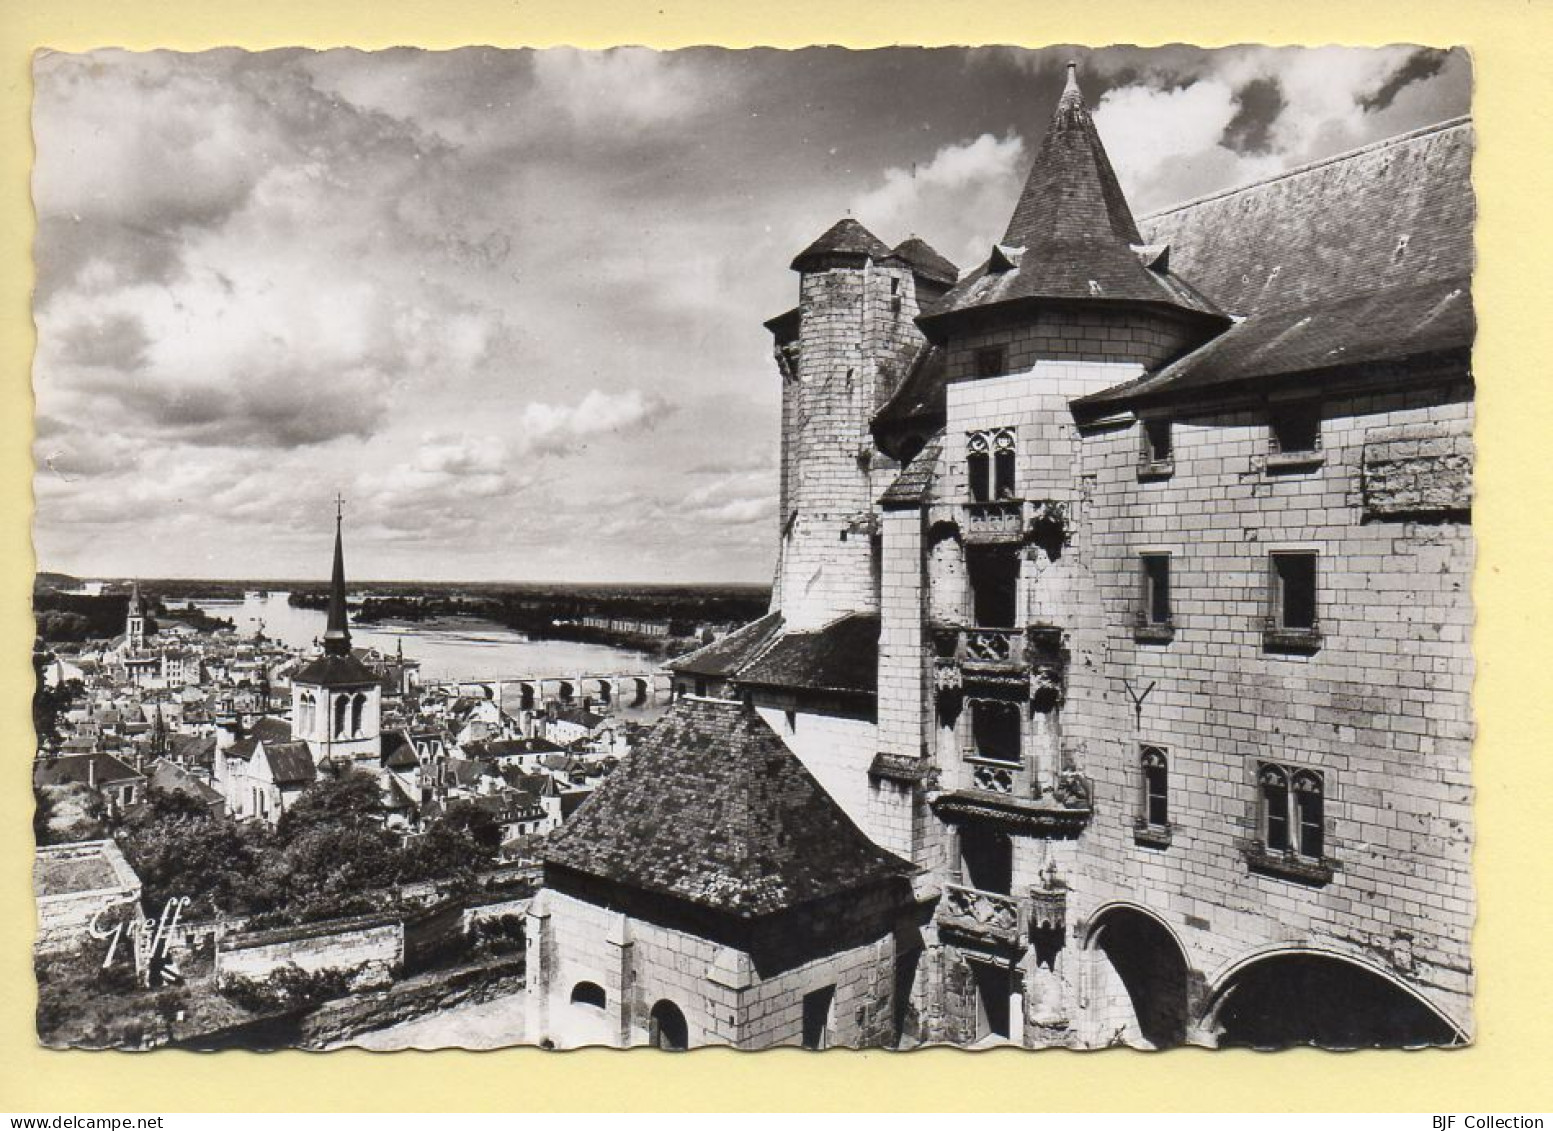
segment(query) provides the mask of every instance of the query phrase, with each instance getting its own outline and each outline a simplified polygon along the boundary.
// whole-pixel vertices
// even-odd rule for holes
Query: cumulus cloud
[[[521,414],[517,440],[524,454],[554,454],[580,448],[592,437],[628,429],[650,429],[673,410],[663,398],[633,388],[610,394],[593,388],[575,405],[560,405],[538,402],[528,404]]]
[[[978,261],[986,254],[987,218],[1012,207],[1024,175],[1025,151],[1024,140],[1013,134],[1001,138],[985,133],[971,140],[942,146],[927,163],[919,166],[886,168],[881,183],[854,200],[853,211],[864,224],[885,240],[896,241],[915,231],[963,268]]]
[[[915,232],[967,268],[1002,230],[1061,81],[1065,51],[537,52],[475,48],[458,51],[99,52],[37,57],[35,103],[37,550],[45,566],[75,572],[298,577],[326,570],[334,492],[345,492],[355,576],[765,578],[774,549],[779,384],[761,321],[795,302],[789,259],[847,208],[891,243]],[[1139,212],[1464,111],[1471,71],[1464,53],[1175,49],[1078,53],[1112,155]]]
[[[560,47],[535,54],[534,71],[541,99],[582,126],[618,131],[679,121],[698,105],[702,92],[693,70],[670,55],[644,48],[629,47],[596,52]]]
[[[1138,63],[1100,65],[1101,74],[1122,80],[1102,93],[1094,112],[1097,126],[1136,212],[1144,212],[1338,153],[1399,132],[1409,124],[1437,120],[1465,103],[1471,68],[1464,51],[1444,52],[1397,46],[1371,49],[1331,47],[1316,49],[1233,48],[1216,53],[1184,48]]]

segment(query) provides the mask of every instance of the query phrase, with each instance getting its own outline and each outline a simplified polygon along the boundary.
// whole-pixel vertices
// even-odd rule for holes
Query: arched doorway
[[[661,1000],[652,1007],[649,1016],[649,1040],[653,1047],[668,1050],[683,1050],[688,1048],[688,1026],[682,1011],[671,1001]]]
[[[571,991],[570,1002],[575,1005],[583,1005],[604,1009],[607,1001],[606,994],[603,988],[594,982],[584,981],[576,984]]]
[[[1332,1048],[1399,1047],[1460,1044],[1465,1039],[1456,1026],[1411,990],[1378,969],[1331,954],[1307,952],[1278,952],[1249,962],[1232,971],[1213,997],[1208,1014],[1209,1025],[1218,1029],[1220,1047],[1278,1048],[1306,1044]]]
[[[1174,934],[1158,919],[1134,907],[1116,906],[1101,912],[1090,931],[1088,946],[1096,954],[1096,985],[1091,994],[1092,1008],[1097,1010],[1102,1031],[1132,1043],[1161,1048],[1184,1044],[1190,1010],[1188,993],[1189,967],[1182,949]]]

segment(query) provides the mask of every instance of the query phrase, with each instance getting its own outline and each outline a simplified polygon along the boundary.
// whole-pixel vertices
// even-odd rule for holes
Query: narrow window
[[[336,698],[334,704],[334,734],[336,738],[344,738],[347,734],[347,726],[350,701],[348,696],[341,695]]]
[[[1006,374],[1006,346],[990,346],[977,349],[974,353],[974,363],[975,375],[980,378],[1000,376]]]
[[[1302,405],[1282,408],[1273,412],[1270,418],[1269,434],[1270,450],[1278,455],[1298,455],[1315,453],[1320,447],[1320,429],[1321,421],[1319,405]]]
[[[1316,593],[1317,555],[1313,552],[1279,552],[1271,555],[1273,570],[1273,623],[1275,627],[1287,630],[1313,630],[1316,625]]]
[[[972,500],[976,502],[989,502],[992,496],[992,471],[989,438],[985,433],[974,433],[969,437],[967,452],[967,476],[969,492]]]
[[[351,728],[353,737],[360,737],[362,733],[363,718],[367,697],[359,692],[352,700],[352,711]]]
[[[1017,704],[995,700],[971,700],[972,737],[975,757],[1006,763],[1016,764],[1021,763],[1020,710]]]
[[[1271,852],[1287,852],[1291,844],[1290,838],[1289,815],[1290,792],[1287,774],[1278,766],[1264,764],[1260,769],[1259,777],[1263,815],[1263,839],[1265,847]]]
[[[1323,782],[1321,774],[1303,769],[1292,777],[1292,793],[1297,851],[1302,856],[1318,859],[1322,858],[1324,847],[1324,797]]]
[[[1010,835],[978,822],[972,822],[961,827],[959,836],[961,863],[966,884],[975,890],[1008,896],[1012,892],[1013,874],[1013,849]]]
[[[1169,825],[1168,791],[1168,764],[1165,752],[1158,747],[1143,746],[1140,757],[1143,785],[1144,818],[1147,824],[1156,827],[1164,827]]]
[[[707,693],[707,684],[705,679],[698,677],[695,682],[695,694],[699,697],[706,697]]]
[[[831,1015],[835,992],[835,985],[804,994],[802,1001],[802,1046],[807,1049],[821,1050],[830,1046]]]
[[[1151,420],[1144,422],[1142,431],[1143,441],[1143,458],[1145,463],[1152,464],[1167,463],[1173,459],[1173,439],[1171,422],[1167,420]]]
[[[1005,429],[994,434],[993,441],[994,458],[993,473],[993,496],[999,500],[1008,500],[1016,498],[1015,470],[1016,466],[1016,452],[1013,431]]]
[[[1172,622],[1170,584],[1170,555],[1166,553],[1146,553],[1140,555],[1142,594],[1141,621],[1144,626],[1169,626]]]

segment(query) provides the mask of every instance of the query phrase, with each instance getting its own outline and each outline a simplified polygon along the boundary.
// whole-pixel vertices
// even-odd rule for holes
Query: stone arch
[[[585,980],[579,982],[572,988],[569,999],[571,1004],[595,1007],[601,1010],[607,1007],[607,996],[604,988],[594,982]]]
[[[1176,934],[1159,915],[1135,904],[1118,902],[1103,907],[1092,917],[1084,944],[1094,961],[1090,1002],[1103,1033],[1120,1034],[1127,1042],[1162,1048],[1184,1044],[1192,1011],[1192,972],[1185,949]]]
[[[1217,981],[1204,1012],[1204,1028],[1217,1033],[1220,1047],[1278,1048],[1306,1044],[1332,1048],[1403,1047],[1464,1044],[1468,1039],[1462,1027],[1396,974],[1376,964],[1331,950],[1308,947],[1283,947],[1254,953],[1231,966]]]
[[[520,709],[524,711],[534,711],[538,705],[539,700],[538,687],[534,682],[520,682],[519,687],[519,693]]]
[[[651,693],[650,681],[644,677],[632,677],[629,682],[631,697],[629,707],[638,708],[648,705]]]
[[[675,1003],[663,998],[653,1005],[649,1014],[649,1042],[654,1047],[667,1050],[683,1050],[689,1047],[688,1024],[683,1013]]]
[[[597,695],[597,700],[601,705],[608,706],[613,705],[614,695],[614,688],[613,683],[608,677],[590,677],[585,681],[585,685],[590,685]]]
[[[575,682],[569,679],[563,679],[558,681],[557,690],[557,698],[564,703],[570,703],[575,699],[577,691]]]

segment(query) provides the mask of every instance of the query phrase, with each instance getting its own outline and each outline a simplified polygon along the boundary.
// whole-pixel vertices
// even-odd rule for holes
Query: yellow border
[[[1546,245],[1553,4],[1504,0],[1248,0],[1222,5],[1184,0],[965,5],[917,0],[786,0],[780,6],[670,0],[635,5],[567,0],[273,0],[260,4],[185,0],[13,0],[0,14],[0,355],[4,360],[0,474],[0,742],[8,767],[0,794],[0,902],[8,928],[0,959],[0,1108],[13,1111],[762,1109],[1297,1110],[1546,1111],[1553,1108],[1549,941],[1553,934],[1548,797],[1550,748],[1549,588],[1553,358]],[[1471,47],[1477,72],[1480,333],[1475,364],[1479,380],[1478,754],[1479,1034],[1475,1048],[1451,1053],[1089,1053],[739,1054],[713,1050],[676,1058],[606,1053],[221,1054],[214,1062],[178,1052],[144,1055],[43,1052],[32,1030],[28,691],[30,463],[29,54],[34,48],[272,46],[647,44],[654,46],[1048,42],[1085,43],[1423,43]]]

